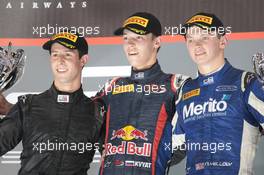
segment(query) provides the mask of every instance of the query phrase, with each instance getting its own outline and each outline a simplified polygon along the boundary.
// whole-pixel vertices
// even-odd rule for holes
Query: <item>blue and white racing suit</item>
[[[176,102],[176,114],[173,120],[173,148],[176,149],[186,150],[187,157],[186,172],[189,175],[249,175],[253,174],[253,161],[255,156],[257,143],[260,135],[259,128],[264,126],[264,93],[259,82],[253,73],[248,72],[236,69],[226,60],[225,64],[219,71],[207,76],[200,75],[195,79],[187,82],[182,88],[180,100]]]

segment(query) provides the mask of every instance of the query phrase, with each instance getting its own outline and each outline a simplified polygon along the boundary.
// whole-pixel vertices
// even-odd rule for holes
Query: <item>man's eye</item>
[[[65,56],[67,58],[71,58],[73,55],[70,53],[66,53]]]
[[[52,58],[53,57],[57,57],[59,55],[56,53],[51,53]]]

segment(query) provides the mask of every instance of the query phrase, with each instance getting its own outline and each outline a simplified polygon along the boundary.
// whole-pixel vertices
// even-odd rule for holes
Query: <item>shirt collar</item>
[[[200,86],[207,86],[218,82],[222,80],[223,77],[224,79],[224,73],[232,67],[230,63],[229,63],[227,59],[225,59],[225,63],[224,66],[223,66],[218,70],[208,75],[203,75],[198,72],[198,76],[197,80],[199,81]]]
[[[155,78],[161,74],[162,73],[163,73],[160,66],[158,62],[157,62],[149,68],[147,69],[137,71],[132,69],[134,68],[131,68],[131,79],[134,80],[151,80]]]
[[[82,86],[77,90],[71,93],[70,92],[66,92],[60,91],[55,87],[54,82],[49,90],[49,94],[53,97],[56,102],[61,103],[72,103],[79,99],[81,96],[82,94],[83,96],[83,91]]]

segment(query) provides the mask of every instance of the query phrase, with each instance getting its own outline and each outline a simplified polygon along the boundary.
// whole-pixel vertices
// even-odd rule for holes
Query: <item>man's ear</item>
[[[83,55],[80,59],[82,67],[84,67],[86,63],[87,63],[89,58],[88,54],[84,54],[86,55]]]
[[[161,37],[159,36],[157,37],[155,37],[154,42],[154,48],[158,49],[159,47],[160,49],[161,43]]]
[[[228,42],[226,35],[222,36],[220,38],[220,47],[221,49],[225,49],[226,46]]]

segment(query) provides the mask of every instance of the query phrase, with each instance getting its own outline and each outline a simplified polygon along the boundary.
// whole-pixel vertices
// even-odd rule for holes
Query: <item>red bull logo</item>
[[[141,156],[145,156],[150,157],[151,155],[151,148],[152,144],[150,143],[144,143],[143,146],[137,146],[136,143],[132,142],[121,141],[123,142],[121,144],[116,146],[111,143],[107,143],[105,148],[106,154],[107,155],[124,154],[134,155]]]
[[[121,128],[121,129],[115,131],[114,129],[112,135],[111,140],[118,138],[122,138],[126,136],[126,134],[125,130]]]
[[[127,141],[135,139],[141,139],[146,141],[148,140],[147,137],[147,130],[143,131],[142,131],[138,129],[137,129],[131,125],[127,125],[129,126],[126,126],[118,130],[113,130],[112,136],[110,140],[112,140],[117,138],[121,139],[120,138]]]
[[[146,136],[147,136],[147,130],[146,130],[143,132],[137,129],[134,129],[130,134],[130,136],[136,139],[141,139],[147,141],[148,140]]]
[[[136,144],[132,142],[128,142],[127,145],[127,154],[133,155],[144,156],[148,156],[148,158],[151,154],[151,144],[149,143],[144,143],[142,147],[137,146]]]
[[[130,140],[136,139],[140,139],[146,141],[148,141],[147,134],[148,136],[147,130],[142,131],[136,128],[131,125],[128,125],[124,127],[117,130],[113,130],[111,139],[109,140],[118,139],[122,139],[123,141],[118,145],[113,145],[111,142],[106,144],[105,151],[106,149],[106,155],[125,154],[133,155],[144,156],[150,157],[151,155],[152,144],[150,143],[143,143],[143,145],[140,145],[140,146]]]

